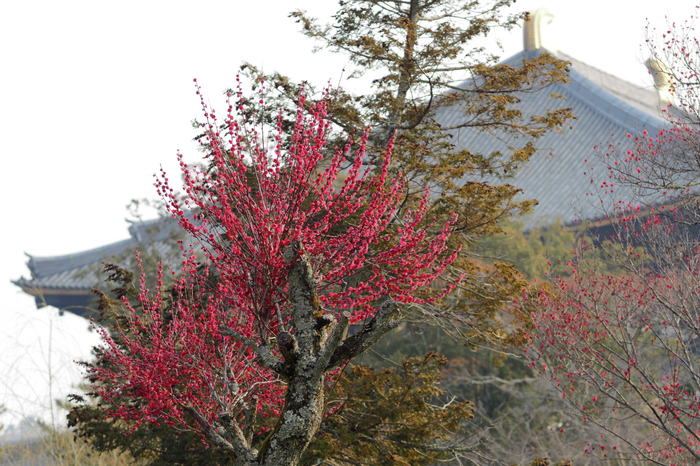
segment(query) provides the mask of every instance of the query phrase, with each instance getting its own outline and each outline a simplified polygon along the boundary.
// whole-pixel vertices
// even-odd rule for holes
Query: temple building
[[[173,254],[173,235],[176,231],[177,223],[170,219],[157,219],[132,223],[128,229],[130,238],[108,245],[86,251],[61,256],[39,257],[26,254],[29,258],[27,263],[31,278],[21,278],[12,282],[34,298],[38,309],[48,305],[80,315],[85,315],[95,295],[91,291],[100,281],[101,262],[119,262],[119,258],[132,257],[137,247],[151,246],[162,257]]]
[[[660,116],[668,104],[668,95],[662,79],[664,73],[654,73],[655,63],[647,62],[657,80],[655,88],[642,88],[586,64],[570,56],[547,47],[542,40],[542,28],[553,19],[546,8],[531,12],[523,28],[524,38],[524,50],[500,63],[516,67],[529,57],[546,51],[570,63],[570,84],[552,84],[546,92],[560,94],[564,99],[553,99],[539,93],[521,94],[519,107],[525,121],[531,115],[544,115],[548,108],[570,107],[577,118],[564,133],[551,131],[535,142],[539,151],[510,182],[523,191],[522,197],[539,201],[534,214],[523,219],[526,225],[558,221],[569,224],[577,217],[592,218],[595,214],[595,206],[585,203],[572,207],[572,202],[590,188],[590,176],[585,176],[586,167],[585,160],[593,158],[594,146],[609,142],[613,137],[621,150],[633,149],[626,134],[639,134],[645,129],[651,134],[656,134],[666,123]],[[498,151],[508,153],[508,143],[524,145],[506,137],[495,137],[488,133],[470,130],[453,133],[457,147],[468,149],[473,153],[490,154]],[[457,125],[461,114],[458,108],[444,108],[437,113],[436,120],[444,126]],[[462,85],[466,87],[472,84],[468,81]]]
[[[564,100],[553,100],[539,93],[523,94],[519,107],[525,119],[531,114],[543,114],[551,106],[570,107],[577,118],[565,133],[550,132],[537,141],[539,152],[510,182],[522,190],[525,198],[538,200],[539,204],[531,217],[524,219],[525,223],[562,221],[566,224],[572,223],[579,214],[586,218],[594,213],[583,204],[579,213],[571,206],[572,199],[588,190],[590,178],[583,175],[585,168],[584,160],[593,156],[593,146],[606,142],[614,135],[624,151],[627,142],[626,133],[637,134],[646,128],[653,135],[665,124],[660,115],[660,107],[666,107],[668,98],[661,79],[657,80],[654,88],[642,88],[590,66],[570,56],[547,47],[542,41],[542,27],[553,18],[545,8],[531,13],[524,27],[524,50],[502,62],[516,68],[529,56],[547,51],[570,63],[570,84],[554,84],[547,91],[562,95]],[[28,265],[32,278],[21,278],[13,282],[35,298],[38,307],[49,305],[83,316],[92,298],[90,290],[98,280],[96,272],[99,263],[107,257],[125,254],[147,241],[155,242],[155,248],[167,248],[165,238],[170,234],[171,228],[159,229],[161,232],[149,237],[148,231],[157,221],[132,223],[128,230],[131,237],[120,242],[87,251],[62,256],[46,257],[29,256]],[[485,132],[462,130],[453,132],[455,145],[477,153],[488,154],[498,151],[506,152],[508,141]],[[436,120],[445,126],[456,124],[461,115],[459,109],[443,108],[436,114]],[[649,63],[652,73],[660,68],[653,63]]]

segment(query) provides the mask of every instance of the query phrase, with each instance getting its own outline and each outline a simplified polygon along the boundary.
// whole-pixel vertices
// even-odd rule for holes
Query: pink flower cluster
[[[200,140],[206,150],[207,168],[187,165],[179,155],[184,181],[184,194],[176,194],[164,172],[155,185],[175,218],[203,252],[208,269],[199,265],[194,249],[183,248],[183,268],[172,293],[166,293],[161,281],[152,293],[141,280],[140,306],[128,306],[127,319],[116,342],[104,328],[99,330],[105,342],[100,355],[101,362],[90,371],[101,398],[119,406],[108,414],[116,418],[165,423],[187,429],[184,412],[195,413],[210,422],[227,412],[240,424],[254,396],[259,400],[258,413],[269,417],[278,414],[285,394],[285,384],[259,361],[249,347],[220,332],[221,326],[226,326],[256,345],[268,345],[276,353],[273,342],[281,329],[294,333],[293,313],[288,295],[290,264],[284,249],[297,244],[311,266],[317,286],[317,311],[335,316],[350,311],[352,323],[373,317],[378,300],[388,298],[400,303],[436,300],[435,291],[427,288],[455,258],[458,251],[448,252],[446,244],[454,221],[438,228],[432,239],[426,239],[426,227],[436,228],[423,220],[428,208],[427,193],[415,211],[398,214],[405,186],[400,176],[389,175],[393,139],[379,161],[365,157],[369,129],[357,140],[347,137],[345,146],[331,150],[326,144],[331,131],[327,110],[330,91],[316,104],[301,96],[290,144],[286,146],[280,117],[275,128],[256,125],[238,117],[231,102],[222,125],[203,101],[206,135]]]

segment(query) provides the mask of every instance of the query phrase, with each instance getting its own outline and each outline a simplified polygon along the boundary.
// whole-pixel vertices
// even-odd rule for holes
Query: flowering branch
[[[281,118],[274,137],[263,137],[264,130],[237,119],[230,104],[223,127],[202,99],[207,131],[203,142],[211,168],[191,168],[179,158],[184,177],[184,196],[176,195],[163,171],[155,184],[172,215],[197,243],[209,266],[201,268],[194,250],[183,248],[183,269],[169,297],[160,281],[152,293],[142,278],[137,308],[126,302],[126,318],[117,343],[104,329],[98,329],[106,345],[100,352],[101,363],[89,369],[100,397],[111,402],[130,400],[109,413],[110,417],[146,422],[161,422],[198,432],[232,456],[238,465],[296,464],[322,423],[327,373],[363,352],[398,324],[398,303],[430,303],[450,292],[450,285],[438,293],[428,287],[455,259],[458,251],[447,252],[447,243],[455,217],[428,239],[424,225],[428,194],[415,211],[397,216],[404,183],[400,178],[389,178],[392,140],[380,163],[363,163],[368,131],[361,136],[358,150],[342,184],[335,183],[353,142],[329,152],[325,144],[332,127],[327,120],[325,100],[308,108],[302,96],[289,149],[283,151]],[[271,432],[257,451],[252,445],[260,430]],[[346,336],[350,323],[367,322],[356,335]],[[387,228],[395,222],[399,225],[395,234]]]

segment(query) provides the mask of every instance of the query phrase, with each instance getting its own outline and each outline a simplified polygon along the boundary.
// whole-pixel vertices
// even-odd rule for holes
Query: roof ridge
[[[610,77],[616,80],[637,88],[641,90],[647,90],[650,92],[655,92],[643,86],[633,83],[602,69],[581,60],[580,60],[560,51],[556,53],[557,58],[566,60],[571,62],[574,66],[577,64],[582,65],[587,68],[594,70],[600,73]]]
[[[572,69],[571,72],[579,75],[568,84],[569,91],[578,98],[585,102],[590,109],[626,128],[628,132],[633,133],[639,129],[639,124],[652,126],[650,129],[658,131],[663,126],[664,122],[659,115],[654,116],[641,110],[624,99],[617,94],[605,88],[587,77],[579,71]],[[581,94],[581,88],[585,88],[590,95],[584,98]],[[615,106],[609,99],[613,99],[618,101]],[[592,102],[591,97],[600,101],[598,102]]]
[[[660,119],[660,103],[657,91],[649,87],[645,87],[628,81],[580,60],[562,52],[558,52],[557,56],[562,59],[569,61],[572,65],[572,69],[602,88],[650,116]]]

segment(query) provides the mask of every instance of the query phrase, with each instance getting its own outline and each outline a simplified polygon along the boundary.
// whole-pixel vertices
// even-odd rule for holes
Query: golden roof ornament
[[[524,51],[533,51],[545,48],[552,54],[556,54],[556,49],[547,45],[547,43],[543,41],[543,35],[542,31],[547,24],[551,23],[554,16],[549,12],[548,8],[542,8],[529,12],[524,23],[523,29]]]
[[[658,93],[660,102],[663,103],[672,103],[674,91],[670,71],[666,65],[661,61],[649,58],[645,63],[646,67],[648,68],[654,79],[654,86]]]

